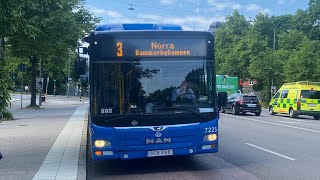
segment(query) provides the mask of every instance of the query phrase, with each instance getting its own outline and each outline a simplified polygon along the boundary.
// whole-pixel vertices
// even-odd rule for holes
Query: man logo
[[[138,121],[134,120],[130,123],[134,126],[136,126],[138,123]]]
[[[158,131],[155,133],[155,136],[159,138],[160,137],[162,136],[162,133]]]
[[[172,142],[171,138],[154,138],[156,139],[152,138],[150,139],[146,139],[146,144],[160,144],[171,143]]]

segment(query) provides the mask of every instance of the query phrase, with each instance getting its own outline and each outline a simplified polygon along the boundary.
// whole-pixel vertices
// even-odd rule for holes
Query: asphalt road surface
[[[154,158],[138,160],[124,161],[116,160],[93,163],[91,160],[87,165],[88,179],[130,179],[145,180],[150,179],[154,180],[161,179],[206,179],[210,180],[217,179],[266,179],[270,180],[279,179],[288,179],[292,180],[296,179],[311,180],[320,179],[320,121],[307,116],[293,119],[283,115],[270,116],[266,110],[259,117],[252,114],[234,116],[230,114],[221,114],[219,125],[220,145],[219,153],[213,154],[196,155],[188,158],[176,157]]]

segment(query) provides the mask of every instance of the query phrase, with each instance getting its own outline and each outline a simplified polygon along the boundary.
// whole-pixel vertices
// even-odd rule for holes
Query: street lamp
[[[275,89],[274,86],[274,81],[273,83],[274,80],[272,75],[271,77],[271,82],[270,95],[271,95],[270,98],[270,100],[273,96],[273,90]],[[274,61],[275,44],[275,40],[276,32],[274,27],[273,31],[274,29],[273,40],[273,48],[272,57]]]

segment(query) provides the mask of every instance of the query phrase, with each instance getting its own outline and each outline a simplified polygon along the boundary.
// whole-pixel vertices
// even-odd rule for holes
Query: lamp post
[[[42,78],[43,74],[43,59],[40,59],[40,85],[41,83],[39,90],[39,106],[42,106],[42,98],[43,84],[43,76]]]
[[[54,98],[55,100],[56,88],[56,80],[54,80]]]
[[[21,110],[23,107],[23,102],[22,104],[23,98],[23,90],[24,88],[23,83],[24,85],[23,80],[23,75],[21,71]]]
[[[70,95],[70,79],[71,81],[70,74],[70,56],[68,59],[68,74],[67,89],[67,97],[71,96]]]
[[[275,40],[276,32],[274,27],[273,31],[274,29],[273,40],[273,46],[272,57],[274,61],[275,44]],[[271,95],[270,98],[270,100],[273,96],[273,88],[274,90],[273,85],[274,87],[274,81],[273,83],[274,79],[271,75],[271,82],[270,95]]]

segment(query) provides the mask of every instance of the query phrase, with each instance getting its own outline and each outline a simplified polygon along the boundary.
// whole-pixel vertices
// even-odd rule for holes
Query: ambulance
[[[278,113],[281,114],[289,114],[289,116],[293,118],[302,115],[306,115],[313,116],[315,120],[320,120],[320,82],[316,82],[300,81],[302,82],[285,83],[276,93],[271,100],[269,104],[269,111],[270,115],[274,115]]]

